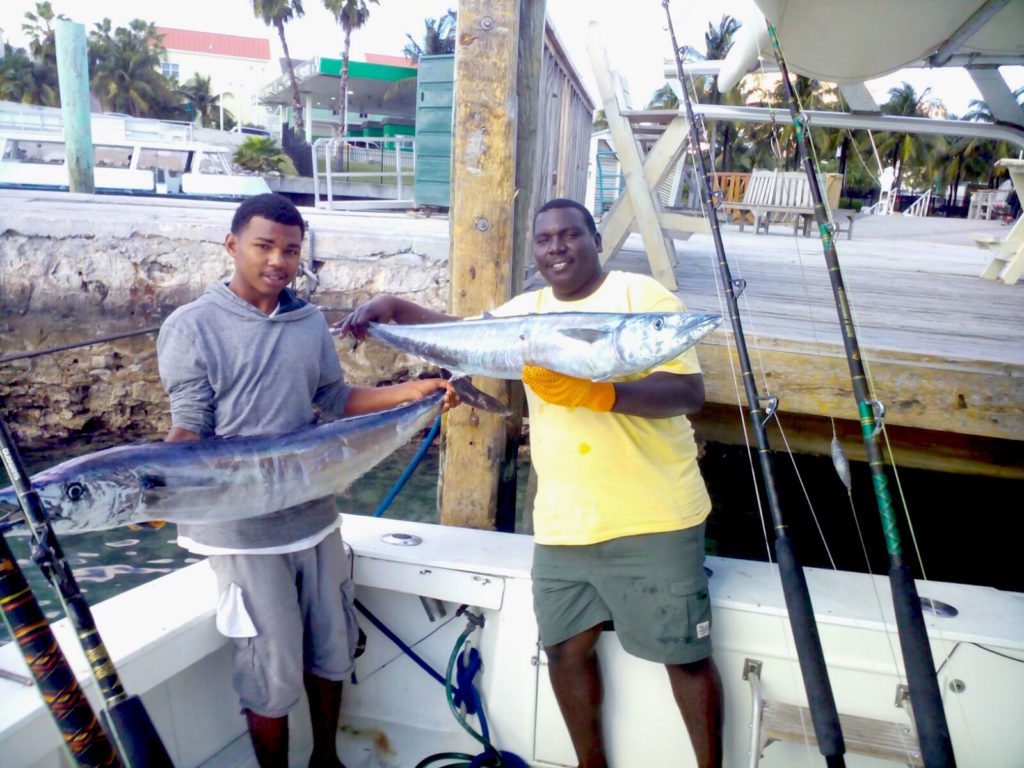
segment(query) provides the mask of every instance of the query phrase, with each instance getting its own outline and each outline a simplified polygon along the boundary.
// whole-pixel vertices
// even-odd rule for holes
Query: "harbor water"
[[[910,511],[910,526],[901,515],[901,532],[905,557],[918,579],[923,575],[918,550],[927,579],[984,585],[1011,591],[1024,591],[1024,574],[1014,565],[1016,545],[1012,537],[992,535],[1010,511],[1003,499],[1019,498],[1020,482],[904,469],[898,474]],[[853,491],[849,495],[826,457],[796,456],[793,461],[780,453],[775,462],[782,512],[804,566],[886,574],[888,562],[868,468],[864,463],[852,463]],[[196,557],[175,545],[175,526],[159,528],[122,529],[61,537],[62,546],[86,599],[92,604],[197,561]],[[745,448],[711,443],[704,446],[700,464],[713,500],[713,511],[707,523],[708,554],[756,560],[772,559],[774,533],[768,512],[759,513],[751,460]],[[337,499],[340,512],[372,515],[414,456],[419,444],[414,440],[358,480]],[[439,451],[436,441],[384,516],[422,522],[438,522],[436,502]],[[7,538],[48,619],[58,619],[62,614],[59,604],[38,568],[31,562],[28,538],[11,536]],[[79,454],[98,449],[95,444],[64,445],[60,452],[26,453],[24,460],[31,473]],[[528,459],[519,465],[516,520],[521,520],[529,467]],[[899,493],[891,477],[893,497]]]

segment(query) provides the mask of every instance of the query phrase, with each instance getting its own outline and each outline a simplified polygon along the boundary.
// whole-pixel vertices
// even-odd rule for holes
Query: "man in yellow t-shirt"
[[[704,404],[704,384],[693,348],[651,371],[614,382],[589,382],[528,365],[523,374],[530,414],[531,458],[538,480],[534,511],[535,543],[533,577],[535,609],[553,688],[582,768],[607,768],[601,725],[601,681],[594,647],[605,624],[611,621],[626,652],[664,665],[700,767],[721,766],[722,685],[711,655],[711,615],[704,567],[704,522],[712,507],[696,461],[696,446],[687,414],[697,413]],[[602,271],[599,256],[601,239],[589,210],[573,200],[555,199],[540,207],[534,218],[534,252],[538,270],[550,287],[518,296],[490,313],[497,316],[573,311],[606,312],[684,311],[681,301],[649,276]],[[380,296],[356,309],[341,326],[361,338],[369,322],[424,323],[458,319],[391,296]]]

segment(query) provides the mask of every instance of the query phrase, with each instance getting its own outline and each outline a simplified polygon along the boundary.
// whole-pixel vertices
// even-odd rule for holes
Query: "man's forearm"
[[[630,382],[618,382],[614,384],[616,396],[612,411],[616,413],[651,418],[667,418],[679,415],[691,415],[700,411],[705,401],[703,378],[700,374],[681,375],[662,373],[656,373],[643,379]]]
[[[461,318],[427,308],[406,300],[398,298],[393,298],[394,303],[393,310],[393,321],[399,324],[418,324],[457,321]]]

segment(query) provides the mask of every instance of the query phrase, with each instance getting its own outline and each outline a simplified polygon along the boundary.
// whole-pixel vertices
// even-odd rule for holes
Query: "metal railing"
[[[95,113],[90,116],[93,142],[135,139],[147,139],[165,141],[193,141],[192,124],[187,122],[150,119],[102,113]],[[9,132],[43,133],[57,135],[63,135],[63,122],[61,110],[57,108],[0,101],[0,129]]]
[[[903,215],[908,216],[914,216],[921,217],[928,216],[931,199],[931,188],[915,200],[908,208],[903,211]]]
[[[364,209],[406,207],[413,205],[413,188],[415,165],[415,138],[406,136],[382,137],[345,136],[341,137],[317,139],[312,146],[314,177],[314,200],[317,207],[332,209]]]

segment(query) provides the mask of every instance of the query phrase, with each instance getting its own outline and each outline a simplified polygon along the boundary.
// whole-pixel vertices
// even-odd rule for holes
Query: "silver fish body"
[[[608,380],[643,372],[674,358],[699,341],[722,321],[720,315],[707,313],[597,313],[569,312],[475,319],[452,322],[414,325],[369,324],[367,333],[371,337],[454,372],[503,379],[520,379],[524,365],[538,365],[566,375],[598,381]]]
[[[153,521],[184,523],[220,522],[255,517],[339,492],[432,423],[440,411],[443,392],[437,392],[421,400],[388,410],[339,420],[278,435],[206,439],[173,443],[163,442],[116,447],[75,458],[34,475],[31,479],[56,533],[94,531]],[[0,502],[9,507],[18,504],[13,490],[0,489]]]

